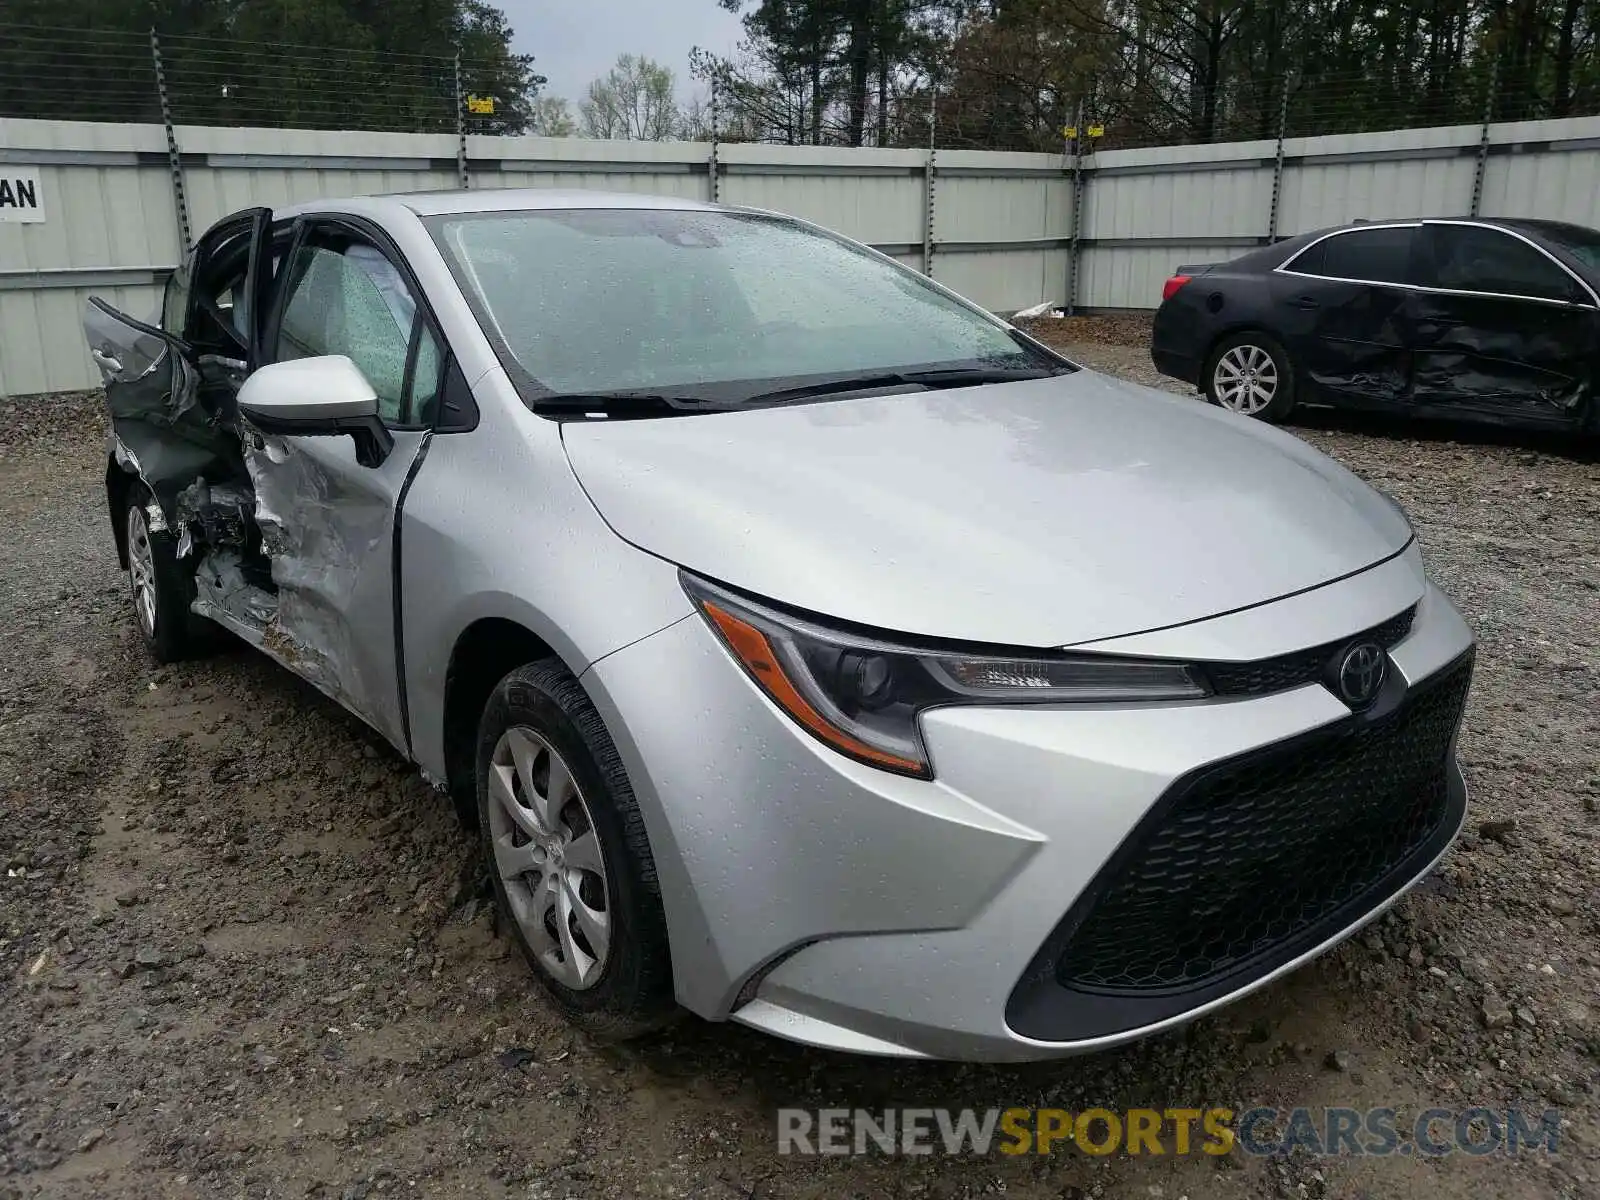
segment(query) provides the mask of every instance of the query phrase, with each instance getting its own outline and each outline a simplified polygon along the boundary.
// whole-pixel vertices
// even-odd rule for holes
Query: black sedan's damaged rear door
[[[1297,367],[1301,386],[1327,400],[1387,409],[1407,402],[1411,393],[1412,333],[1408,286],[1414,275],[1412,255],[1417,223],[1395,223],[1343,230],[1313,243],[1273,273],[1273,312],[1280,337]]]
[[[1594,411],[1600,348],[1600,314],[1593,295],[1583,283],[1532,242],[1503,229],[1463,222],[1435,221],[1424,226],[1422,258],[1425,288],[1414,294],[1414,403],[1436,415],[1452,415],[1522,424],[1579,425]]]

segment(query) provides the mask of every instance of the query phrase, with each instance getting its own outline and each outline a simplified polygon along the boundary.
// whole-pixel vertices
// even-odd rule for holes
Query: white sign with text
[[[44,194],[37,168],[0,163],[0,222],[36,223],[45,221]]]

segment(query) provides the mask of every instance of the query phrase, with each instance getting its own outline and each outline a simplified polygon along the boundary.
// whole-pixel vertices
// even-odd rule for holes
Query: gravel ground
[[[1567,450],[1523,438],[1316,421],[1297,432],[1396,496],[1414,515],[1433,573],[1459,601],[1482,641],[1461,747],[1474,799],[1468,834],[1437,875],[1359,939],[1216,1017],[1132,1048],[1052,1065],[998,1068],[864,1061],[789,1046],[734,1027],[688,1021],[647,1044],[602,1048],[570,1032],[531,991],[526,969],[493,930],[473,849],[440,799],[356,721],[267,661],[242,650],[178,668],[154,669],[138,644],[104,513],[99,411],[93,396],[0,405],[0,1029],[0,1197],[296,1196],[755,1197],[1186,1197],[1594,1196],[1600,1189],[1600,816],[1600,533],[1600,468]],[[1559,1155],[1448,1159],[1178,1158],[804,1158],[774,1152],[777,1106],[1224,1105],[1561,1108]],[[1043,333],[1091,365],[1157,385],[1132,320],[1047,323]]]

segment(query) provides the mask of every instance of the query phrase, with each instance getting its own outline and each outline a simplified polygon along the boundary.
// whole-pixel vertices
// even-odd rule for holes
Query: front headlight
[[[683,572],[684,589],[755,683],[798,724],[840,753],[881,768],[926,779],[933,775],[916,717],[925,709],[949,704],[1118,703],[1196,699],[1210,693],[1200,674],[1186,664],[1083,654],[1024,652],[972,652],[910,645],[836,629],[768,607]]]

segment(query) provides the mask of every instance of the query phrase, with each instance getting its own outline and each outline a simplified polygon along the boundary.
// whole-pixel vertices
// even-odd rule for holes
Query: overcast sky
[[[548,77],[545,94],[563,97],[577,104],[590,81],[606,72],[621,53],[643,54],[671,68],[677,79],[680,96],[689,93],[688,55],[696,44],[717,53],[729,54],[743,35],[739,17],[720,8],[716,0],[497,0],[514,31],[513,46],[518,51],[535,55],[535,71]]]

